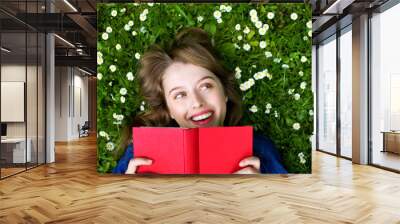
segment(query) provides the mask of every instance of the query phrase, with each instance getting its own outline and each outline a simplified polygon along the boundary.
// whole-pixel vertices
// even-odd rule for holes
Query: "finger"
[[[252,167],[248,167],[244,168],[234,173],[235,174],[258,174],[259,172],[259,171]]]
[[[253,157],[248,157],[242,160],[241,161],[239,164],[240,167],[251,166],[252,166],[256,169],[259,170],[260,168],[260,161],[258,157],[252,156]]]
[[[128,165],[128,167],[126,171],[125,170],[125,174],[135,174],[138,166],[145,165],[150,165],[152,164],[152,160],[144,158],[133,158],[135,159],[131,159]]]
[[[152,160],[151,159],[143,158],[135,158],[130,161],[134,160],[133,161],[133,166],[151,165],[152,164]]]

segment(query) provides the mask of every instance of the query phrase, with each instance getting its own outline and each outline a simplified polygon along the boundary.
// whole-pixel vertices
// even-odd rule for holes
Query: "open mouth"
[[[205,125],[209,123],[211,120],[212,122],[213,116],[213,112],[209,111],[211,112],[208,112],[193,116],[191,118],[192,123],[193,123],[198,126],[201,125]]]

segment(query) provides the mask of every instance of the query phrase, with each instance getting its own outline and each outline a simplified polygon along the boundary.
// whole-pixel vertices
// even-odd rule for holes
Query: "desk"
[[[12,163],[20,163],[31,162],[31,148],[32,142],[30,138],[27,138],[27,146],[26,155],[25,152],[25,138],[7,138],[5,139],[1,139],[2,149],[2,153],[3,151],[5,152],[9,150],[12,151]],[[9,147],[14,147],[10,149]],[[24,160],[27,158],[27,161]]]
[[[384,132],[380,132],[383,133],[383,152],[390,152],[400,154],[400,131],[388,131]]]

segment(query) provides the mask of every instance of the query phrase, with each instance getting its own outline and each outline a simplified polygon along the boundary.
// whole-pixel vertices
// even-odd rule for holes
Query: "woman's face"
[[[191,64],[187,64],[179,62],[175,62],[168,67],[163,76],[162,84],[167,105],[171,117],[182,127],[188,128],[201,127],[222,126],[224,122],[226,113],[226,106],[227,98],[225,95],[223,87],[219,79],[210,71],[202,67]]]

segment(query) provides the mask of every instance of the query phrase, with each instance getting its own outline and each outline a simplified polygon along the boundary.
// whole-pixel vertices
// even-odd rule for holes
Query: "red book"
[[[158,127],[133,127],[133,135],[134,157],[145,157],[153,160],[152,165],[139,167],[138,173],[180,174],[230,174],[240,169],[239,162],[246,157],[252,156],[253,138],[253,130],[251,126],[245,126],[241,127],[221,127],[199,128],[180,128]]]

